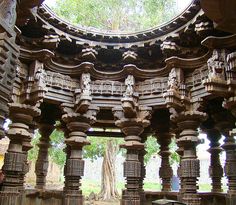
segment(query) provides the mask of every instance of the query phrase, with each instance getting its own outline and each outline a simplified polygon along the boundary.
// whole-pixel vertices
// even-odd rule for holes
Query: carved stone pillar
[[[140,188],[140,182],[142,177],[141,175],[142,169],[141,165],[140,158],[139,159],[142,150],[144,149],[144,145],[145,144],[141,143],[141,140],[139,136],[143,130],[138,125],[134,125],[129,127],[125,127],[125,128],[121,130],[126,134],[125,140],[125,144],[121,145],[121,147],[127,149],[126,160],[124,164],[124,175],[126,178],[126,188],[127,189],[123,190],[122,197],[122,205],[127,205],[131,203],[135,205],[140,205],[141,203]]]
[[[181,176],[182,190],[181,188],[182,200],[183,202],[189,205],[201,205],[201,200],[197,192],[198,187],[197,184],[197,179],[200,175],[200,163],[197,158],[196,151],[196,147],[199,142],[197,129],[199,126],[202,120],[206,119],[206,114],[199,112],[192,113],[194,112],[182,112],[176,117],[177,124],[181,131],[179,138],[177,142],[183,149],[183,155],[181,159]]]
[[[125,143],[121,147],[127,149],[126,160],[124,166],[124,175],[126,178],[126,186],[125,184],[126,189],[122,191],[122,196],[121,205],[128,205],[130,204],[135,205],[141,205],[142,201],[142,196],[143,192],[140,188],[142,177],[142,162],[139,161],[142,157],[144,149],[144,143],[141,142],[141,134],[144,130],[144,128],[148,126],[150,122],[145,118],[150,115],[151,110],[147,108],[142,109],[137,113],[132,113],[137,117],[133,118],[125,117],[127,113],[120,108],[113,109],[115,117],[117,118],[116,125],[121,128],[122,131],[125,135]],[[130,113],[127,115],[131,117]]]
[[[170,165],[169,158],[170,154],[169,147],[168,147],[171,142],[172,134],[167,132],[165,133],[156,133],[158,143],[160,144],[160,150],[159,154],[161,157],[161,166],[159,171],[159,175],[162,180],[162,191],[168,192],[171,191],[171,180],[173,175],[173,171],[171,166]]]
[[[236,195],[236,143],[234,138],[234,134],[228,131],[225,131],[222,133],[225,137],[224,143],[222,146],[226,153],[226,161],[224,169],[226,177],[227,177],[228,181],[228,194],[231,195]],[[236,203],[236,200],[235,201]]]
[[[222,151],[221,147],[220,149],[220,145],[219,141],[221,137],[221,135],[219,131],[215,129],[210,129],[206,130],[207,137],[210,141],[210,148],[208,151],[211,155],[209,171],[209,174],[212,180],[212,187],[211,192],[222,192],[222,184],[221,180],[223,176],[223,169],[220,162],[220,154]]]
[[[84,161],[82,158],[82,150],[84,146],[90,144],[86,137],[87,137],[86,133],[90,127],[92,123],[94,123],[96,119],[95,116],[98,110],[96,107],[90,107],[88,111],[84,114],[79,114],[74,112],[70,112],[62,116],[63,121],[65,122],[69,132],[65,142],[67,145],[67,156],[65,170],[64,169],[65,176],[64,197],[63,201],[63,205],[81,205],[84,203],[84,199],[82,193],[80,189],[81,183],[81,179],[84,174]]]
[[[19,53],[19,49],[15,42],[15,37],[16,35],[14,29],[15,22],[16,16],[16,0],[6,0],[0,2],[0,51],[1,55],[0,68],[0,139],[5,135],[4,131],[3,126],[5,119],[5,117],[8,113],[8,109],[7,105],[9,102],[11,96],[12,88],[13,83],[16,71],[17,61]]]
[[[21,180],[19,188],[19,191],[22,192],[24,191],[25,176],[29,171],[29,165],[27,155],[28,157],[28,151],[32,148],[31,141],[34,135],[35,127],[36,127],[35,123],[31,122],[30,126],[29,124],[29,129],[30,137],[25,138],[23,141],[23,145],[22,149],[23,153],[25,156],[24,167],[21,175],[21,179],[19,180]]]
[[[54,129],[54,125],[52,124],[48,124],[40,123],[39,126],[39,132],[41,136],[40,141],[38,145],[39,149],[38,158],[35,165],[36,183],[36,187],[34,188],[40,189],[44,189],[46,185],[46,178],[48,170],[48,163],[49,165],[48,158],[48,149],[50,146],[50,138],[49,138]]]
[[[218,112],[215,112],[213,116],[215,121],[216,121],[216,127],[220,133],[224,136],[225,136],[224,144],[222,146],[226,153],[226,160],[224,170],[226,176],[228,180],[228,198],[229,202],[228,204],[232,205],[236,203],[236,143],[235,141],[233,131],[231,134],[231,130],[235,127],[235,120],[231,114],[231,113],[226,110],[221,108],[221,110],[215,110]]]
[[[146,153],[146,150],[144,149],[140,151],[139,156],[139,160],[141,164],[141,176],[139,182],[139,189],[140,191],[141,203],[139,204],[143,204],[145,200],[145,193],[143,187],[143,182],[146,176],[146,169],[144,161],[144,157]],[[141,136],[141,142],[144,144],[147,139],[147,137],[146,133],[143,133]]]
[[[177,173],[179,180],[180,178],[179,183],[179,187],[178,200],[181,201],[182,201],[184,190],[184,183],[182,179],[181,178],[182,174],[181,176],[182,167],[181,169],[181,162],[178,167],[177,169]],[[175,151],[179,154],[180,158],[180,162],[182,161],[182,158],[184,151],[183,147],[181,147],[181,144],[177,142],[178,149]],[[179,137],[179,134],[178,137],[176,135],[176,139],[180,138]]]
[[[16,205],[19,201],[20,193],[22,185],[22,178],[24,179],[25,170],[26,166],[25,166],[27,154],[26,156],[25,152],[26,150],[24,144],[31,136],[30,129],[29,127],[33,121],[33,117],[40,115],[40,110],[33,106],[23,104],[13,103],[10,106],[10,119],[12,120],[12,124],[10,125],[8,130],[7,135],[10,139],[10,142],[7,153],[5,155],[3,170],[5,177],[3,183],[2,189],[0,195],[0,205]]]

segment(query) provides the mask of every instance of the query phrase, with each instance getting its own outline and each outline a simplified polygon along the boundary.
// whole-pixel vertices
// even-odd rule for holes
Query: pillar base
[[[236,203],[236,194],[231,195],[233,194],[228,194],[226,200],[226,205],[235,205]]]
[[[65,195],[64,193],[63,205],[83,205],[84,203],[84,198],[82,194],[82,191],[66,191]]]
[[[189,194],[184,194],[182,200],[182,202],[188,205],[201,205],[201,199],[197,194],[195,195],[190,194],[188,195]]]
[[[128,192],[127,190],[123,190],[122,193],[121,205],[142,205],[141,202],[141,198],[139,194],[135,192],[130,192],[130,191]]]
[[[20,205],[21,203],[21,196],[19,192],[9,191],[1,191],[0,194],[0,205]]]

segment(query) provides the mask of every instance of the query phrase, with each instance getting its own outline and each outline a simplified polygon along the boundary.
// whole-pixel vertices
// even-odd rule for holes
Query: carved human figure
[[[45,84],[47,74],[43,67],[43,65],[44,64],[41,63],[37,64],[35,76],[35,79],[38,85],[38,87],[42,88],[43,89],[47,88],[46,87],[46,82]]]
[[[214,51],[213,49],[213,54],[211,58],[207,61],[207,63],[209,70],[209,77],[212,79],[224,79],[224,72],[226,65],[225,67],[225,62],[226,54],[224,50],[219,50],[215,49]]]
[[[16,17],[16,7],[17,1],[15,0],[6,0],[1,2],[0,3],[0,18],[2,18],[5,22],[7,24],[11,27],[13,27],[15,25]]]
[[[91,81],[90,74],[88,73],[83,73],[81,77],[81,83],[82,95],[89,96],[91,95],[91,83],[90,85]]]
[[[126,90],[124,94],[124,97],[132,97],[134,93],[134,87],[135,81],[134,76],[130,75],[128,75],[125,81]]]
[[[171,72],[169,73],[168,82],[168,89],[178,90],[179,86],[179,84],[177,78],[177,74],[175,70],[175,68],[172,68]]]

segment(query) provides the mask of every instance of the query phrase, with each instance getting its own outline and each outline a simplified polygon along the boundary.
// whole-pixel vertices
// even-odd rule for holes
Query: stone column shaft
[[[225,131],[224,136],[225,134],[225,140],[223,145],[222,146],[226,153],[226,160],[224,170],[226,176],[228,180],[228,194],[232,195],[236,195],[236,143],[234,137],[234,133],[226,133]]]
[[[82,152],[83,146],[88,145],[90,144],[86,138],[88,136],[84,133],[89,129],[90,125],[88,122],[81,122],[81,119],[63,119],[67,121],[68,135],[65,141],[67,145],[67,155],[66,164],[64,170],[65,177],[64,194],[63,205],[83,205],[84,201],[84,200],[81,189],[80,190],[81,184],[81,179],[84,174],[84,161],[82,157]]]
[[[181,174],[180,172],[181,178],[182,187],[181,191],[182,201],[187,204],[190,205],[199,205],[201,204],[201,200],[198,194],[197,193],[198,188],[197,183],[197,179],[200,175],[200,163],[198,159],[197,158],[196,151],[196,147],[199,142],[197,129],[200,123],[196,118],[194,121],[194,117],[198,118],[196,117],[198,116],[191,117],[193,116],[183,116],[183,119],[178,122],[179,129],[180,127],[182,131],[178,140],[177,141],[179,145],[183,148],[183,155],[181,159]]]
[[[123,190],[122,197],[122,205],[129,205],[127,204],[140,205],[141,203],[141,198],[140,181],[142,177],[141,174],[142,170],[141,163],[139,160],[139,156],[140,150],[144,148],[144,145],[140,143],[135,144],[137,145],[133,145],[129,147],[127,145],[121,146],[127,149],[126,162],[125,160],[124,167],[124,177],[126,177],[126,181],[125,190]]]
[[[146,177],[146,168],[144,162],[144,157],[146,153],[146,152],[144,149],[140,151],[139,156],[139,160],[141,164],[141,176],[139,181],[139,185],[141,200],[141,204],[143,204],[145,200],[145,195],[143,187],[144,183],[143,185],[144,178]]]
[[[212,129],[206,131],[208,139],[210,140],[210,148],[208,151],[211,155],[209,171],[209,174],[212,180],[212,187],[211,192],[221,192],[223,191],[222,187],[222,183],[221,180],[223,176],[223,169],[220,162],[220,154],[222,150],[220,147],[220,145],[219,141],[221,137],[221,134],[216,129]]]
[[[14,205],[20,203],[20,193],[22,192],[24,180],[24,177],[28,169],[27,160],[27,156],[26,152],[28,151],[26,142],[31,138],[30,128],[29,127],[33,120],[33,116],[38,116],[40,112],[37,108],[27,105],[14,103],[10,105],[10,119],[12,120],[12,124],[9,126],[9,130],[7,131],[7,135],[10,139],[10,143],[6,154],[4,159],[3,172],[5,176],[3,183],[2,189],[0,195],[0,205]]]
[[[39,126],[39,133],[41,134],[40,141],[38,145],[39,149],[38,158],[35,165],[36,181],[36,188],[39,189],[44,189],[46,185],[46,178],[48,170],[48,149],[50,146],[50,138],[49,138],[54,129],[54,125],[50,124],[46,124],[40,123]]]
[[[169,161],[170,154],[171,154],[169,150],[169,145],[171,141],[172,134],[167,132],[165,133],[157,133],[157,139],[160,145],[160,150],[159,154],[161,157],[161,166],[159,171],[159,175],[162,180],[162,191],[168,192],[171,191],[171,180],[173,175],[173,171]]]

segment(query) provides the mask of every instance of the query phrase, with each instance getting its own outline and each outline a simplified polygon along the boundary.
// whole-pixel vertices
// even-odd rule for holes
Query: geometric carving
[[[128,161],[124,162],[124,177],[132,177],[137,178],[141,177],[141,163],[136,161]]]
[[[84,160],[70,159],[67,160],[66,172],[66,176],[83,176],[84,174]]]

